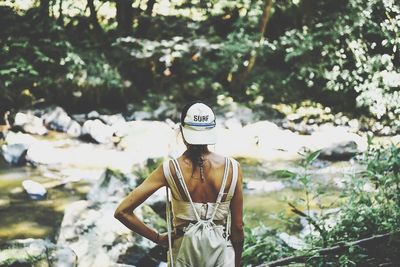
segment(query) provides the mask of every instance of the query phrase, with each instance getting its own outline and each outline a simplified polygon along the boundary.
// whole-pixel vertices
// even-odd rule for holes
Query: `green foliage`
[[[145,163],[138,166],[134,166],[133,169],[133,173],[137,178],[137,185],[141,184],[151,173],[152,172],[163,162],[164,158],[148,158]]]
[[[27,106],[42,98],[51,103],[63,104],[67,108],[91,109],[104,106],[123,110],[127,103],[155,106],[162,100],[181,103],[200,98],[215,104],[219,95],[229,96],[246,104],[259,103],[297,103],[305,99],[311,99],[337,109],[370,116],[385,120],[393,126],[398,127],[400,73],[399,56],[400,37],[399,33],[400,7],[395,0],[347,0],[337,4],[336,0],[314,1],[274,1],[265,36],[260,36],[260,23],[266,1],[258,0],[243,0],[239,1],[215,0],[209,1],[187,1],[171,4],[167,11],[153,10],[152,15],[135,4],[132,10],[132,36],[118,37],[115,18],[97,16],[101,30],[95,29],[93,19],[88,17],[74,1],[63,1],[71,7],[65,11],[64,18],[57,17],[55,2],[50,3],[50,18],[41,17],[39,8],[31,8],[24,12],[12,1],[6,2],[15,9],[0,7],[1,38],[0,51],[0,100],[3,108]],[[253,55],[256,59],[255,64],[242,83],[236,78],[248,68]]]
[[[73,104],[104,105],[104,101],[101,101],[101,96],[109,97],[111,89],[118,93],[123,84],[116,68],[110,65],[102,53],[83,46],[77,47],[73,45],[64,28],[59,26],[55,21],[46,21],[41,19],[37,9],[30,10],[25,16],[18,16],[6,7],[0,7],[1,18],[0,23],[4,25],[13,25],[5,31],[1,31],[1,35],[4,40],[0,45],[0,91],[2,96],[9,99],[11,103],[8,108],[15,108],[28,106],[37,99],[41,98],[50,103],[64,103],[67,107]],[[24,101],[24,92],[28,92],[31,96],[31,103]],[[102,94],[98,92],[101,88]],[[32,23],[36,27],[31,27]]]
[[[400,7],[394,0],[380,1],[349,0],[338,4],[334,1],[319,1],[312,7],[316,10],[308,10],[304,18],[305,23],[301,27],[289,30],[283,35],[273,42],[273,45],[285,51],[285,62],[292,67],[294,73],[287,82],[301,84],[313,91],[317,95],[321,95],[325,90],[339,93],[352,98],[359,107],[367,108],[369,112],[378,118],[386,116],[392,120],[399,116],[399,90],[400,82],[398,58],[400,45],[399,33]],[[307,8],[305,0],[299,3],[299,10]],[[324,90],[319,93],[314,91],[320,89]],[[352,104],[348,100],[347,104]]]
[[[363,156],[362,161],[366,166],[366,170],[352,178],[346,185],[343,195],[346,199],[341,208],[334,227],[328,231],[327,239],[329,245],[333,245],[339,242],[345,242],[357,240],[379,234],[388,233],[394,233],[400,231],[400,217],[399,184],[400,180],[399,176],[398,167],[400,163],[400,147],[394,145],[387,148],[375,148],[371,147]],[[343,253],[338,260],[333,257],[325,259],[315,259],[315,262],[328,261],[336,262],[342,266],[376,266],[384,262],[394,262],[398,261],[399,250],[396,244],[399,240],[394,240],[386,244],[375,244],[373,249],[368,249],[357,247],[351,248]],[[371,183],[375,187],[371,190],[367,190]]]
[[[362,161],[366,165],[366,170],[351,179],[343,193],[348,199],[347,204],[343,206],[340,218],[336,226],[332,229],[330,238],[334,241],[341,241],[343,237],[354,239],[366,237],[375,234],[398,231],[400,228],[400,178],[399,174],[400,158],[400,147],[393,144],[390,148],[375,148],[371,146],[367,153],[363,156]]]
[[[313,161],[317,159],[320,151],[307,151],[303,154],[303,158],[299,163],[300,169],[299,173],[286,170],[281,170],[274,172],[277,176],[291,181],[304,191],[304,197],[288,203],[295,214],[306,219],[310,228],[314,229],[305,239],[311,249],[288,251],[286,247],[279,246],[279,239],[273,230],[263,230],[261,234],[256,234],[257,230],[247,230],[245,263],[256,265],[288,256],[299,255],[304,255],[309,266],[377,266],[384,263],[398,263],[400,253],[398,245],[400,240],[394,238],[388,242],[377,243],[365,247],[353,246],[343,250],[337,255],[319,255],[318,250],[381,234],[392,233],[399,233],[400,229],[400,148],[399,144],[388,147],[377,147],[373,145],[373,139],[369,136],[369,147],[367,152],[359,156],[359,163],[365,166],[364,170],[348,178],[341,195],[341,199],[336,202],[338,210],[334,212],[327,212],[323,206],[319,206],[320,212],[314,215],[310,209],[310,202],[326,193],[316,185],[308,171]],[[275,244],[274,248],[270,247],[271,243]]]
[[[290,248],[286,243],[277,236],[277,232],[273,230],[261,225],[261,226],[254,228],[245,227],[245,243],[243,252],[242,257],[242,262],[243,266],[255,266],[267,262],[275,260],[286,256],[293,255],[294,249]]]

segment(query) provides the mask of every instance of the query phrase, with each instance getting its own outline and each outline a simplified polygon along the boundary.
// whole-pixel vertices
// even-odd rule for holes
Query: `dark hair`
[[[192,178],[194,173],[198,166],[200,169],[200,176],[203,181],[204,181],[205,177],[204,176],[204,161],[202,157],[203,154],[208,151],[207,149],[207,145],[195,145],[186,143],[187,147],[187,152],[186,150],[185,154],[189,159],[192,163]],[[204,103],[200,101],[194,101],[185,105],[182,110],[181,117],[181,125],[184,126],[184,120],[187,114],[188,109],[193,105],[197,103]]]

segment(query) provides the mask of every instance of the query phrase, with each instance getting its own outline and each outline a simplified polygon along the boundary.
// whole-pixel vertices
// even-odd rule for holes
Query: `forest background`
[[[307,99],[339,111],[380,120],[391,126],[399,116],[400,57],[399,6],[394,0],[377,1],[349,0],[338,3],[332,0],[319,1],[303,0],[261,1],[248,0],[240,1],[160,1],[153,0],[143,1],[78,1],[58,0],[20,1],[3,1],[0,11],[1,36],[0,65],[0,113],[11,108],[25,107],[41,101],[59,104],[71,111],[89,111],[100,106],[114,110],[125,110],[132,104],[138,107],[156,108],[162,100],[180,104],[195,99],[202,99],[216,105],[219,96],[228,96],[248,106],[261,105],[266,109],[272,104],[281,103],[297,104]]]

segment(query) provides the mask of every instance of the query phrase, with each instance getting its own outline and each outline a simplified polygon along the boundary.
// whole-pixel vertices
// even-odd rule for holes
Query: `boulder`
[[[118,144],[118,148],[127,151],[131,151],[143,160],[150,158],[166,157],[176,150],[181,141],[177,137],[177,132],[172,129],[167,123],[155,121],[131,121],[126,124],[125,135]]]
[[[249,124],[241,128],[240,127],[236,127],[229,129],[218,127],[218,142],[216,145],[216,151],[225,155],[234,156],[258,158],[267,158],[267,159],[291,156],[296,156],[298,151],[302,145],[302,141],[300,136],[288,130],[284,130],[278,127],[275,123],[268,121],[260,121],[255,123]]]
[[[335,143],[328,147],[322,149],[320,154],[320,158],[323,159],[334,161],[348,160],[360,152],[358,149],[358,144],[354,141],[342,141],[344,142]]]
[[[25,157],[29,146],[26,144],[19,143],[21,144],[18,144],[2,145],[1,150],[4,158],[8,163],[16,165],[21,165],[25,163]]]
[[[18,112],[15,116],[13,126],[13,128],[21,129],[23,132],[38,135],[46,135],[48,132],[46,128],[44,127],[43,123],[43,119],[40,118],[36,116],[29,112],[27,113]]]
[[[112,143],[112,139],[114,134],[114,130],[111,126],[104,124],[101,120],[97,119],[93,120],[86,120],[82,127],[82,134],[88,136],[93,140],[98,143],[103,144]]]
[[[114,213],[118,204],[132,189],[135,184],[135,178],[117,171],[107,169],[88,194],[86,200],[78,201],[71,204],[66,208],[57,244],[67,246],[74,250],[78,257],[78,267],[95,266],[116,266],[117,264],[126,264],[140,266],[150,266],[141,264],[146,263],[153,258],[149,256],[150,251],[154,250],[156,246],[152,242],[134,234],[131,230],[126,227],[114,218]],[[136,216],[157,229],[165,229],[165,221],[160,218],[148,205],[143,204],[135,210]],[[159,264],[160,260],[156,260],[154,264]]]
[[[83,124],[87,119],[87,114],[83,113],[79,114],[73,114],[72,113],[71,118],[76,121],[81,125],[83,125]]]
[[[126,121],[124,117],[123,117],[121,113],[117,113],[119,114],[107,115],[100,115],[99,118],[101,120],[106,124],[110,126],[116,125],[121,123],[125,123]]]
[[[304,145],[312,150],[320,149],[321,151],[320,158],[334,161],[339,160],[347,160],[349,159],[358,153],[367,150],[367,141],[365,137],[364,138],[354,133],[352,133],[350,127],[345,127],[335,126],[326,124],[319,127],[318,131],[312,133],[312,135],[305,137]]]
[[[135,120],[139,121],[144,120],[148,120],[152,119],[153,115],[151,112],[143,111],[136,111],[127,119],[130,120]]]
[[[5,144],[1,148],[2,153],[4,158],[8,163],[13,164],[19,165],[24,163],[28,148],[33,144],[39,142],[35,138],[27,134],[21,133],[8,132],[5,139]]]
[[[87,199],[92,201],[99,202],[119,201],[129,193],[136,184],[136,179],[130,174],[125,174],[117,170],[107,168],[104,172],[101,177],[88,194]]]
[[[12,240],[0,245],[0,265],[5,267],[10,266],[46,266],[69,267],[75,267],[77,262],[77,256],[72,250],[64,246],[57,246],[51,242],[40,239],[20,239],[16,240]]]
[[[42,117],[43,120],[45,125],[50,129],[62,132],[66,132],[69,136],[77,137],[81,135],[81,127],[79,123],[74,120],[60,107],[55,107],[57,108],[50,108],[46,111]]]
[[[31,199],[36,200],[44,199],[46,197],[47,191],[45,187],[39,183],[36,182],[31,180],[25,180],[22,182],[22,186]]]
[[[131,170],[133,162],[139,162],[139,156],[134,151],[130,152],[122,151],[102,145],[90,143],[85,143],[76,139],[67,139],[69,140],[51,141],[41,141],[30,146],[25,159],[34,165],[51,165],[55,167],[55,165],[62,166],[65,168],[71,167],[85,169],[95,169],[103,171],[104,169],[108,167],[121,170],[125,172]]]
[[[82,267],[89,267],[93,266],[104,267],[113,266],[117,261],[119,256],[125,252],[135,241],[132,231],[127,228],[118,221],[113,216],[117,203],[113,202],[98,203],[90,201],[83,200],[72,203],[66,207],[58,239],[57,244],[70,247],[76,254],[78,258],[78,262],[77,266]]]
[[[99,118],[100,115],[99,112],[98,112],[94,110],[92,111],[87,114],[87,118],[90,119],[94,119]]]

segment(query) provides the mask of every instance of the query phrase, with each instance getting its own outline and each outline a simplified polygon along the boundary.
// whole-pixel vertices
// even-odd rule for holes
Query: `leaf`
[[[272,173],[272,174],[277,176],[279,178],[292,178],[296,177],[297,174],[288,170],[277,170]]]
[[[317,150],[308,154],[307,155],[305,159],[306,164],[310,164],[316,160],[320,154],[321,152],[321,150]]]

